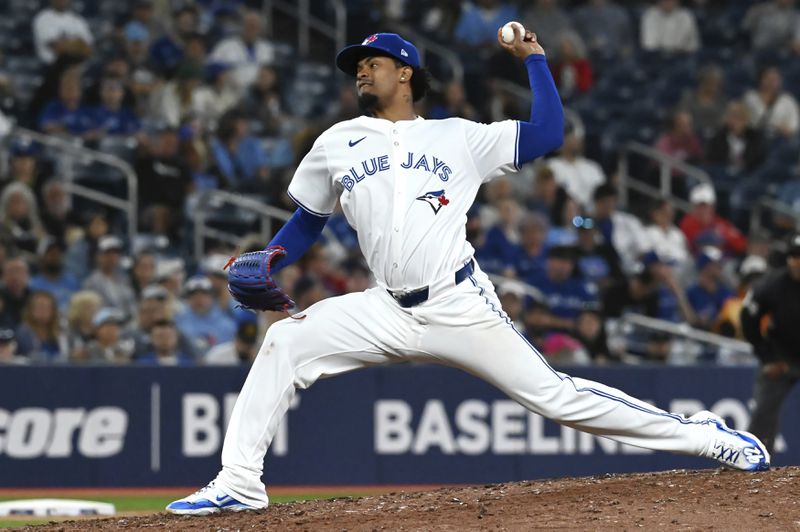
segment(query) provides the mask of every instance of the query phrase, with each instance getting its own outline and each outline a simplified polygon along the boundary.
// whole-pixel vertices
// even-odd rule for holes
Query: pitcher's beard
[[[358,105],[360,110],[366,114],[373,116],[378,104],[378,98],[376,95],[368,93],[363,93],[358,96]]]

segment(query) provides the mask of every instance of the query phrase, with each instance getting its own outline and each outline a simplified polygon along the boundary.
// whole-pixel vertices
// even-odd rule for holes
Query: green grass
[[[61,497],[51,495],[35,496],[27,495],[23,497],[0,497],[0,502],[12,500],[43,498],[64,498],[86,500],[110,503],[114,504],[117,512],[158,512],[163,511],[166,505],[173,501],[176,497],[137,495],[106,496],[99,492],[95,495],[91,494]],[[270,503],[280,503],[351,496],[360,496],[359,494],[347,493],[332,493],[328,494],[301,495],[295,496],[270,496]],[[0,528],[10,528],[30,525],[45,524],[53,520],[59,519],[63,520],[69,518],[57,518],[37,518],[13,520],[0,518]]]

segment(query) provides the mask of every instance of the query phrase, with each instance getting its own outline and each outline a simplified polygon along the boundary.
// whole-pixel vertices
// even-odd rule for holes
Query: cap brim
[[[357,65],[360,60],[366,57],[375,56],[382,56],[397,59],[394,55],[388,52],[374,46],[360,45],[350,45],[341,50],[337,56],[336,60],[336,64],[339,69],[350,76],[356,77],[357,72]]]

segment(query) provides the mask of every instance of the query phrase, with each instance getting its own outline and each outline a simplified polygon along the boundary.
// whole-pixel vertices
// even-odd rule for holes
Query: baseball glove
[[[275,282],[271,275],[272,263],[286,255],[285,249],[280,246],[272,246],[262,251],[251,252],[245,253],[232,259],[225,268],[229,267],[228,278],[228,290],[241,307],[252,310],[271,311],[285,311],[295,306],[294,302]]]

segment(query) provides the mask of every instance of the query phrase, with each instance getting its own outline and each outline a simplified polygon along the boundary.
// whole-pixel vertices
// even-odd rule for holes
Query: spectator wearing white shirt
[[[783,82],[781,72],[775,67],[767,67],[760,73],[758,88],[749,90],[744,97],[744,101],[749,113],[751,124],[755,128],[764,132],[768,135],[780,134],[786,136],[793,136],[800,128],[800,110],[797,102],[793,96],[783,90],[782,86]]]
[[[594,203],[592,211],[596,226],[607,243],[611,243],[621,260],[623,270],[629,272],[634,271],[635,266],[641,255],[648,251],[648,241],[642,224],[637,217],[629,213],[618,210],[618,194],[616,188],[610,184],[603,184],[594,190],[593,197]]]
[[[700,48],[700,36],[695,17],[690,10],[680,7],[680,0],[660,0],[645,11],[641,20],[641,46],[648,51],[675,52],[693,52]]]
[[[774,0],[769,2],[760,2],[750,7],[742,23],[743,28],[750,33],[753,48],[763,50],[793,49],[800,54],[800,13],[795,6],[795,0]]]
[[[244,321],[238,325],[236,336],[232,341],[226,342],[213,347],[205,354],[204,361],[204,365],[231,365],[250,364],[255,358],[258,352],[258,348],[260,344],[258,334],[258,324],[254,321]]]
[[[592,194],[596,188],[606,182],[606,177],[600,165],[596,162],[583,156],[583,141],[575,129],[568,126],[560,152],[559,156],[548,160],[548,166],[552,171],[558,184],[565,189],[571,198],[585,208],[589,208],[592,203]]]
[[[253,11],[246,11],[242,17],[242,27],[241,34],[224,39],[215,46],[209,58],[210,62],[226,64],[233,68],[233,80],[240,93],[246,91],[255,81],[260,66],[273,63],[275,56],[275,51],[273,45],[261,37],[262,24],[260,15]]]
[[[645,233],[651,247],[663,261],[675,267],[678,271],[682,271],[691,266],[692,257],[689,251],[687,242],[684,233],[674,224],[674,209],[672,205],[665,197],[655,202],[650,211],[650,224],[645,227]]]
[[[91,53],[92,44],[94,40],[86,20],[78,14],[70,10],[71,0],[50,0],[50,7],[44,9],[37,14],[33,21],[33,32],[36,52],[40,60],[46,64],[52,64],[60,55],[73,55],[87,58]]]

